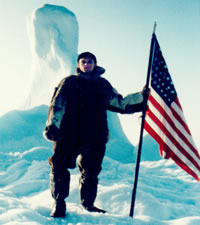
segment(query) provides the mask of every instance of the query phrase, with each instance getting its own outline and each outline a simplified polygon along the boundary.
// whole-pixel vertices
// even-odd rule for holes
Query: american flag
[[[145,123],[144,127],[147,132],[158,142],[160,149],[161,156],[165,158],[170,158],[174,160],[176,164],[197,180],[200,181],[200,156],[193,140],[185,119],[183,113],[177,94],[166,64],[161,51],[160,47],[155,34],[153,34],[154,48],[152,59],[151,77],[150,82],[151,88],[151,92],[148,101],[148,109],[146,113]]]

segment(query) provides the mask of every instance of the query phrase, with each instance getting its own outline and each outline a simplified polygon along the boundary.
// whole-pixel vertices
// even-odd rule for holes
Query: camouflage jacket
[[[79,72],[75,75],[68,76],[62,80],[56,88],[50,104],[48,119],[46,123],[46,132],[48,127],[55,126],[57,130],[61,131],[60,135],[66,137],[67,135],[70,141],[74,135],[83,137],[86,143],[93,141],[97,142],[97,140],[105,142],[107,141],[108,131],[106,110],[126,114],[142,111],[143,107],[143,101],[144,101],[142,92],[130,94],[124,97],[115,90],[107,80],[101,77],[105,70],[101,67],[97,66],[91,76]],[[48,135],[43,134],[49,139]]]

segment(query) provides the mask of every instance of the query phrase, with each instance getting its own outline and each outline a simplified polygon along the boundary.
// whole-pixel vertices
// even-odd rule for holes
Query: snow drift
[[[23,152],[29,149],[33,148],[37,146],[48,147],[52,148],[52,144],[44,139],[42,135],[43,130],[44,130],[48,112],[48,106],[44,105],[39,106],[31,109],[25,110],[17,110],[11,111],[0,118],[0,147],[1,151],[5,153],[13,152]],[[106,155],[113,159],[118,160],[124,163],[128,163],[133,162],[135,158],[134,151],[134,146],[131,145],[123,132],[118,116],[114,113],[108,112],[108,122],[110,134],[110,139],[107,145]]]

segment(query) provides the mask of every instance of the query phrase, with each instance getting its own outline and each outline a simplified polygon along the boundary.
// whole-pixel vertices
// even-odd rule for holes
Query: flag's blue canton
[[[155,90],[161,97],[169,107],[170,107],[172,103],[176,98],[177,95],[172,80],[168,71],[168,69],[164,59],[158,43],[156,39],[155,41],[155,50],[153,60],[151,78],[151,85]]]

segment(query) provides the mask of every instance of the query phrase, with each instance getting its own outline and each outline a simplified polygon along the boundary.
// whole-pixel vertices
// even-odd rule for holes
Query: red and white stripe
[[[184,117],[182,109],[180,104],[178,98],[171,104],[170,108],[157,93],[152,87],[151,89],[151,94],[149,97],[148,103],[149,109],[146,114],[145,125],[145,130],[159,143],[160,147],[161,155],[166,158],[172,158],[175,162],[178,165],[197,180],[200,181],[200,156],[193,140],[190,132]]]

